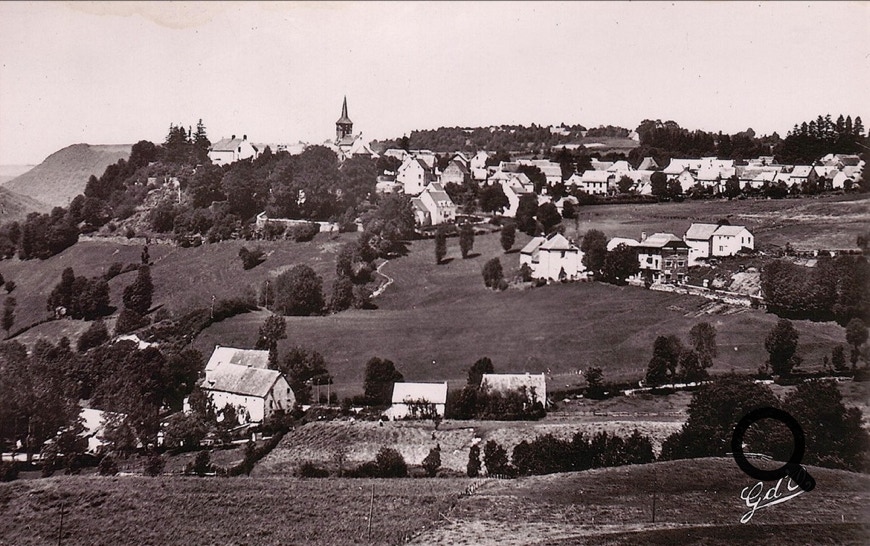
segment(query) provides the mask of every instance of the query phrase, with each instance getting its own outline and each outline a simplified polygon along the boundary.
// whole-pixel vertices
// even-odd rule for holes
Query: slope
[[[17,193],[5,187],[0,186],[0,223],[12,221],[21,221],[31,212],[46,212],[50,210],[50,206],[29,196]]]
[[[74,144],[51,154],[43,162],[27,172],[5,183],[5,187],[16,192],[44,202],[52,206],[66,206],[77,195],[83,192],[88,179],[92,175],[99,177],[108,165],[129,157],[132,145],[102,145]]]

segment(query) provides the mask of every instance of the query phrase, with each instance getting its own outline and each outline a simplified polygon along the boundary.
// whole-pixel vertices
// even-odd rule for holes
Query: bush
[[[149,325],[149,319],[140,315],[131,309],[127,308],[123,309],[118,318],[115,327],[115,336],[126,334],[134,331]]]
[[[9,482],[13,481],[18,478],[18,473],[19,471],[17,463],[13,461],[0,461],[0,482]]]
[[[265,261],[265,253],[260,247],[256,247],[254,250],[250,250],[243,246],[239,251],[238,255],[242,261],[244,271],[245,270],[249,270],[255,267]]]
[[[185,467],[185,474],[194,474],[201,477],[214,470],[214,469],[211,463],[209,451],[204,450],[197,453],[195,459]]]
[[[296,225],[291,228],[288,235],[296,242],[305,242],[310,241],[320,232],[320,224],[313,222],[308,222],[308,223]]]
[[[426,473],[427,477],[435,477],[441,466],[441,460],[440,453],[441,451],[440,446],[436,445],[436,447],[432,448],[422,462],[422,465]]]
[[[500,283],[504,280],[503,275],[503,270],[499,258],[495,257],[486,262],[482,270],[485,286],[494,289],[500,288]]]
[[[114,262],[107,270],[103,275],[103,278],[107,281],[121,274],[123,269],[123,264],[119,262]]]
[[[105,324],[102,320],[98,320],[90,325],[88,329],[81,335],[78,341],[77,346],[78,351],[82,353],[86,352],[90,349],[101,345],[109,340],[109,335],[108,330]]]
[[[165,466],[165,461],[159,454],[153,453],[147,458],[143,471],[146,476],[155,477],[161,474]]]
[[[379,470],[380,477],[388,478],[397,477],[408,477],[408,467],[402,455],[395,449],[384,447],[378,453],[376,457],[375,462]]]
[[[297,469],[296,476],[304,478],[324,478],[329,477],[329,471],[319,467],[310,461],[306,461]]]
[[[99,475],[104,476],[112,476],[118,474],[119,470],[118,464],[112,456],[106,454],[100,461],[98,467],[98,471]]]

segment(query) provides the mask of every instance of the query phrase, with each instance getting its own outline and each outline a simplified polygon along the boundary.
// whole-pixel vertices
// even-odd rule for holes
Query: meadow
[[[434,545],[439,544],[688,544],[723,545],[742,541],[772,544],[865,544],[870,528],[866,505],[870,497],[870,476],[809,466],[817,488],[781,504],[758,510],[748,524],[737,523],[747,509],[740,497],[741,490],[757,483],[738,469],[732,459],[712,458],[628,466],[508,480],[453,478],[413,479],[300,479],[277,476],[242,478],[202,478],[65,476],[0,484],[0,546],[25,546],[57,543],[61,509],[64,513],[62,543],[69,546],[210,544],[255,545],[289,544],[342,545],[357,543]],[[370,541],[367,534],[372,486],[375,494]],[[459,495],[473,483],[477,486],[472,495]],[[655,492],[655,524],[651,515]]]

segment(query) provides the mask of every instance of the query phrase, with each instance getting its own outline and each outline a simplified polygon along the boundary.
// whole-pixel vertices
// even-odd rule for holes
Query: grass
[[[365,543],[381,545],[395,544],[432,523],[471,481],[462,479],[346,480],[304,480],[288,478],[167,478],[78,476],[0,483],[0,546],[21,546],[54,544],[57,540],[61,506],[64,510],[63,541],[64,546],[227,544],[242,546],[290,544],[325,546]],[[369,543],[367,528],[372,485],[374,489],[374,513]]]
[[[342,241],[351,239],[351,235],[333,236],[322,234],[309,243],[229,241],[193,248],[180,248],[168,245],[153,244],[149,246],[152,279],[155,287],[153,308],[163,306],[172,312],[182,314],[192,308],[209,308],[213,295],[217,300],[240,296],[257,288],[265,279],[299,263],[306,263],[324,278],[324,294],[328,300],[334,275],[334,256]],[[108,240],[88,240],[79,243],[50,259],[21,261],[17,259],[0,261],[0,271],[5,279],[14,280],[17,286],[12,294],[17,300],[15,331],[47,318],[46,300],[66,267],[72,267],[77,275],[89,277],[102,275],[115,262],[139,264],[142,245]],[[40,337],[55,339],[60,331],[65,335],[77,335],[88,327],[79,321],[61,321],[65,327],[53,322],[40,325],[18,337],[22,342],[31,343]],[[253,247],[259,245],[269,254],[265,262],[249,271],[244,271],[237,253],[242,246]],[[135,279],[136,272],[132,271],[114,278],[109,282],[112,305],[121,309],[123,289]]]
[[[488,355],[499,372],[549,372],[551,390],[584,383],[577,372],[591,366],[602,366],[607,381],[640,379],[644,375],[655,337],[673,333],[687,340],[689,331],[696,322],[709,321],[716,326],[720,351],[712,372],[755,371],[767,358],[762,341],[778,318],[762,311],[713,306],[702,298],[595,283],[558,284],[535,289],[495,292],[485,289],[480,272],[485,261],[497,255],[510,276],[518,267],[518,253],[503,254],[497,233],[475,238],[475,258],[462,260],[454,238],[448,242],[448,264],[434,265],[434,241],[414,241],[408,256],[388,262],[381,270],[394,280],[383,295],[375,300],[380,309],[351,311],[320,317],[287,317],[287,337],[278,348],[282,353],[295,343],[323,353],[340,397],[360,392],[365,362],[373,356],[392,359],[408,381],[451,381],[451,388],[460,387],[472,362]],[[205,353],[211,353],[215,344],[251,346],[267,312],[249,313],[218,323],[203,332],[194,344]],[[809,366],[818,363],[834,344],[843,342],[843,329],[835,324],[795,321],[800,334],[800,352]],[[523,234],[517,242],[517,248],[528,240]]]
[[[816,489],[784,503],[757,511],[749,524],[739,524],[739,518],[747,511],[739,495],[742,488],[754,485],[756,481],[742,473],[731,459],[698,459],[592,470],[584,472],[533,477],[510,481],[489,482],[474,495],[461,499],[449,515],[449,520],[415,538],[410,544],[559,544],[731,544],[751,539],[754,543],[819,543],[864,544],[870,528],[865,506],[870,496],[870,476],[812,467],[808,469],[817,482]],[[652,492],[656,492],[656,520],[652,523]]]

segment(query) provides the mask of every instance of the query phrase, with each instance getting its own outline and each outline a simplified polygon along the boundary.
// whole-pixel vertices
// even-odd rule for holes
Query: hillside
[[[129,157],[132,145],[102,145],[74,144],[52,154],[36,167],[4,184],[8,189],[44,202],[51,206],[67,206],[73,197],[83,192],[88,179],[92,175],[99,177],[108,165]]]
[[[739,496],[741,489],[757,483],[738,470],[732,459],[701,459],[591,470],[583,472],[507,480],[452,478],[418,479],[299,479],[286,477],[216,478],[59,476],[47,479],[0,483],[0,544],[4,546],[26,546],[56,543],[61,509],[64,514],[63,545],[204,544],[304,544],[313,546],[363,543],[385,545],[402,543],[421,545],[456,544],[691,544],[722,545],[742,542],[768,544],[865,544],[870,530],[866,509],[870,476],[810,467],[818,487],[783,504],[758,510],[748,525],[737,522],[747,509]],[[656,523],[651,523],[652,491],[656,492]],[[370,540],[368,516],[372,491],[374,495]],[[472,482],[476,485],[472,495],[461,495]]]
[[[0,223],[12,221],[21,221],[31,212],[48,212],[51,207],[46,204],[31,197],[17,193],[5,187],[0,186]]]
[[[27,172],[32,169],[35,165],[0,165],[0,185],[4,184],[9,181]]]

